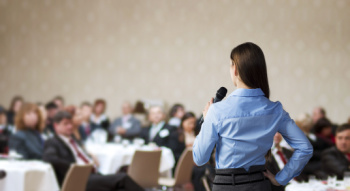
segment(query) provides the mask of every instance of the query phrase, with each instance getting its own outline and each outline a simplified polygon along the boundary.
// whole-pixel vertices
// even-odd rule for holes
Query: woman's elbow
[[[198,166],[202,166],[208,162],[206,161],[204,161],[206,160],[202,158],[204,157],[201,157],[197,156],[195,152],[193,152],[193,159],[194,163]]]
[[[308,158],[310,159],[313,155],[313,148],[311,144],[308,144],[306,148],[304,149],[303,150],[304,154],[307,155]]]

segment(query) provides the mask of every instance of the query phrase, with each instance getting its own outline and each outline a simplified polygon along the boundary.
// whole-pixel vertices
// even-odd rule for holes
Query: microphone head
[[[217,97],[220,101],[221,100],[225,97],[227,93],[227,89],[224,87],[220,87],[222,88],[219,88],[216,94],[216,99]]]

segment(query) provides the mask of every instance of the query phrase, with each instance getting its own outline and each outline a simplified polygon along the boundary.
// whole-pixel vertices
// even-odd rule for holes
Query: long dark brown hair
[[[246,42],[234,48],[231,52],[230,58],[236,66],[239,75],[244,84],[251,88],[260,88],[268,99],[270,96],[270,92],[267,73],[267,69],[265,59],[263,52],[260,47],[255,44],[250,42]]]
[[[251,88],[259,88],[265,93],[265,97],[269,99],[270,95],[270,90],[268,80],[267,69],[264,54],[260,47],[255,44],[250,42],[246,42],[234,48],[231,52],[230,56],[233,65],[236,65],[236,69],[241,79],[244,84]],[[271,156],[271,148],[265,156],[265,160],[270,160]]]

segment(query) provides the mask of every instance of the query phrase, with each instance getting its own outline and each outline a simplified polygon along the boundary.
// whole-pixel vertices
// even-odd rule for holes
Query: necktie
[[[86,135],[90,135],[90,125],[88,123],[85,127],[85,131]]]
[[[86,164],[89,164],[89,160],[79,151],[75,142],[71,137],[70,142],[76,152],[78,157],[83,160]]]
[[[282,152],[281,151],[277,151],[277,153],[280,157],[284,164],[288,163],[287,162],[287,161]]]

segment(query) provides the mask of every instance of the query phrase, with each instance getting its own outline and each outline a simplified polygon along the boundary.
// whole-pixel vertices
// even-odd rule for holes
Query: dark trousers
[[[87,186],[86,189],[88,191],[117,191],[115,190],[122,191],[141,191],[145,190],[141,187],[126,174],[124,173],[116,173],[118,174],[107,175],[95,174],[91,174],[88,180]]]
[[[217,169],[213,185],[213,191],[250,191],[271,191],[271,183],[268,178],[263,175],[263,171],[265,171],[265,165],[258,166],[251,166],[248,172],[244,168],[226,169]]]

